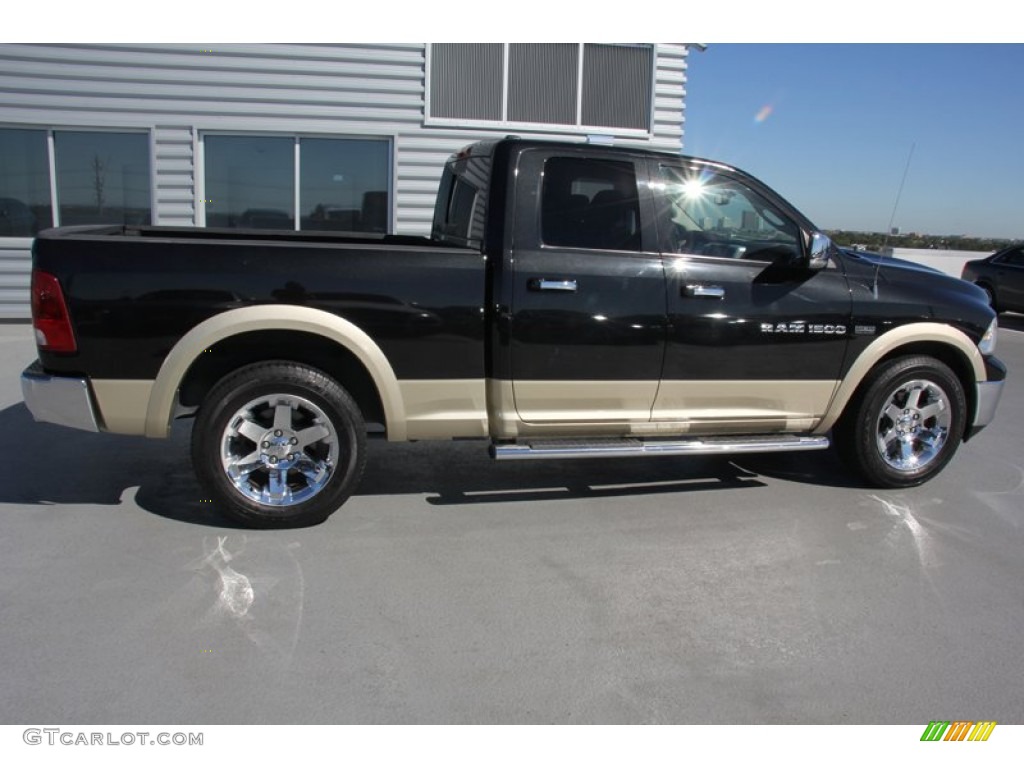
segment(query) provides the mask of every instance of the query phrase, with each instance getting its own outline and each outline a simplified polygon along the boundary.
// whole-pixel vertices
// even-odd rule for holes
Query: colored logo
[[[987,741],[997,724],[995,721],[980,721],[976,722],[970,721],[931,721],[926,728],[920,740],[925,741]]]

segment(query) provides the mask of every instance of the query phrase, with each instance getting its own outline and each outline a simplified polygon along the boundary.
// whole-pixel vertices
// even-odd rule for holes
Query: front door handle
[[[533,278],[528,281],[529,290],[536,291],[577,292],[577,281],[573,279],[563,279]]]
[[[724,298],[725,292],[724,288],[720,286],[696,284],[691,284],[684,287],[683,292],[686,297],[708,298]]]

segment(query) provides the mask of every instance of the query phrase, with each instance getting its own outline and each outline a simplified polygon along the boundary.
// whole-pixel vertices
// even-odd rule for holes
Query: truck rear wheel
[[[871,374],[860,397],[851,404],[833,432],[842,458],[871,485],[886,488],[898,488],[919,485],[938,473],[952,457],[960,443],[964,432],[967,406],[963,386],[951,369],[939,360],[925,356],[907,356],[886,361]]]
[[[366,458],[364,422],[358,405],[338,383],[318,369],[284,361],[258,363],[241,368],[217,383],[201,405],[192,432],[192,460],[197,476],[214,502],[228,515],[247,526],[264,528],[309,526],[320,523],[344,503],[359,484]]]

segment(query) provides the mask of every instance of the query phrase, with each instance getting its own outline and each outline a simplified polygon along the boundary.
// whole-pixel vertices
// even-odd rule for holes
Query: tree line
[[[983,238],[949,235],[941,236],[913,233],[886,236],[884,233],[841,230],[828,230],[827,234],[839,245],[847,247],[858,245],[863,246],[868,250],[876,251],[885,246],[896,248],[955,250],[989,252],[999,250],[1020,241],[1000,238]]]

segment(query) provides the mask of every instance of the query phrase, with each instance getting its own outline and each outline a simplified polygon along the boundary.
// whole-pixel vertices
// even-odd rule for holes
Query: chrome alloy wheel
[[[335,428],[322,409],[306,398],[290,394],[268,394],[250,401],[237,410],[228,422],[221,439],[221,464],[229,480],[242,495],[257,503],[278,507],[299,504],[318,494],[328,483],[338,463],[338,436]]]
[[[915,471],[926,467],[939,456],[948,437],[952,419],[952,414],[947,393],[933,381],[919,379],[903,383],[886,398],[884,407],[878,415],[876,427],[876,442],[879,453],[886,464],[896,470],[903,472]]]

